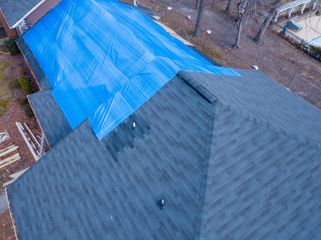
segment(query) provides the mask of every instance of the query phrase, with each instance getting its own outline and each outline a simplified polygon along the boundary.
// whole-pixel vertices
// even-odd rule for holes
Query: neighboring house
[[[321,111],[261,73],[253,70],[227,69],[213,65],[170,35],[137,10],[112,0],[64,0],[17,42],[39,82],[41,91],[29,96],[29,100],[51,148],[34,166],[8,187],[7,192],[18,235],[20,240],[93,239],[115,240],[140,239],[180,240],[193,239],[211,240],[216,239],[318,239],[321,234],[321,184]],[[101,127],[108,126],[108,131],[100,135],[94,120],[97,115]],[[81,123],[73,126],[71,119],[82,114]]]
[[[0,0],[0,9],[1,7],[0,16],[0,21],[5,30],[10,38],[15,38],[19,35],[23,34],[27,30],[43,17],[46,13],[56,6],[61,0]]]
[[[293,0],[295,1],[290,1],[286,3],[282,4],[277,8],[276,13],[274,17],[274,22],[277,22],[279,17],[282,16],[286,16],[289,18],[291,18],[292,14],[294,14],[298,12],[302,15],[303,14],[305,10],[313,11],[313,10],[317,9],[318,3],[319,5],[319,0]]]

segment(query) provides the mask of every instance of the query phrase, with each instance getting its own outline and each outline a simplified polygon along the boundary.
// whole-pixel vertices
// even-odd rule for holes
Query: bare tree
[[[275,1],[277,0],[240,0],[238,4],[238,14],[236,22],[237,22],[236,27],[237,25],[237,35],[235,43],[233,46],[235,48],[239,48],[240,46],[240,41],[243,28],[243,26],[249,19],[253,20],[257,19],[258,16],[262,15],[262,11],[266,11],[266,6],[267,2]]]
[[[240,1],[238,5],[238,10],[237,25],[236,23],[237,29],[237,35],[234,46],[232,47],[236,48],[239,48],[240,46],[240,41],[242,29],[243,26],[244,16],[246,12],[248,3],[249,0],[240,0]]]
[[[197,36],[199,32],[200,24],[203,12],[204,4],[204,0],[198,0],[198,9],[196,22],[193,34],[192,36],[195,37]]]
[[[254,38],[254,41],[258,43],[262,42],[262,40],[272,20],[274,15],[275,15],[276,11],[276,9],[272,8],[269,13],[266,17],[263,23],[258,32]]]
[[[234,2],[234,0],[228,0],[227,3],[225,11],[226,15],[230,15],[231,14],[231,10]]]
[[[268,14],[264,20],[262,25],[261,26],[259,30],[254,38],[254,41],[258,43],[262,42],[264,36],[268,28],[272,21],[272,20],[276,13],[278,8],[281,4],[282,0],[278,0],[273,3],[272,4],[272,8],[271,6]]]

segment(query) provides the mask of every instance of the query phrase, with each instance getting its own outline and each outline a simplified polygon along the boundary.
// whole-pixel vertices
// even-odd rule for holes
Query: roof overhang
[[[23,16],[12,26],[9,25],[10,28],[15,28],[24,20],[31,14],[40,6],[47,0],[42,0],[37,4]]]

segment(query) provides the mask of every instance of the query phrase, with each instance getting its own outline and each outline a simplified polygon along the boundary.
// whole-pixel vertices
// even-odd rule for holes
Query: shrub
[[[211,58],[215,60],[216,59],[221,59],[222,57],[220,53],[211,48],[204,45],[201,48],[204,53]]]
[[[4,46],[7,51],[12,55],[16,55],[19,54],[19,50],[18,46],[17,46],[15,41],[11,39],[8,39],[10,40],[6,40],[4,43]]]
[[[8,108],[9,101],[6,99],[1,99],[0,102],[0,116],[3,116],[6,112]]]
[[[24,105],[23,106],[24,110],[28,118],[29,117],[30,118],[34,116],[34,114],[29,104],[28,103]]]
[[[16,89],[20,89],[20,84],[19,79],[12,79],[9,83],[9,88],[12,90]]]
[[[311,45],[310,48],[310,54],[315,57],[319,59],[320,59],[321,53],[321,47],[319,47]]]
[[[24,109],[26,116],[30,118],[34,116],[34,114],[31,108],[27,99],[28,98],[20,98],[22,99],[18,99],[18,101],[22,108]]]
[[[32,86],[28,80],[24,75],[22,75],[19,77],[19,81],[18,79],[21,88],[23,92],[27,95],[31,94],[33,91]]]

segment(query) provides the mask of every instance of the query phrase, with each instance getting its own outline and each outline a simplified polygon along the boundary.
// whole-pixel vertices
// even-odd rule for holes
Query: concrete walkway
[[[5,192],[0,192],[0,214],[4,213],[8,208],[8,206]]]

